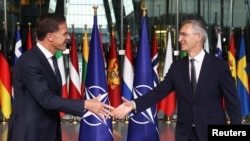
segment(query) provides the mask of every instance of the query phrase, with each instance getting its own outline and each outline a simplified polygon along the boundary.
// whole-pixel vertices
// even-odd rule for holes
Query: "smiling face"
[[[66,20],[64,16],[59,14],[60,15],[53,13],[47,13],[40,15],[36,21],[36,28],[37,42],[39,43],[45,48],[53,54],[58,50],[60,50],[62,51],[66,49],[67,42],[70,38],[68,32]]]
[[[194,29],[192,23],[187,23],[183,25],[180,30],[178,40],[181,46],[181,50],[183,51],[187,51],[189,55],[191,54],[195,56],[197,54],[201,51],[203,47],[203,43],[202,38],[199,32]]]
[[[65,23],[61,24],[57,27],[59,27],[59,30],[55,32],[52,33],[53,37],[53,41],[52,45],[55,49],[59,50],[63,50],[62,51],[66,49],[66,44],[67,42],[70,38],[69,33],[68,35],[67,25],[68,24]]]
[[[67,24],[65,23],[63,23],[58,25],[58,30],[47,34],[46,36],[47,46],[44,47],[47,48],[50,52],[54,54],[57,50],[59,50],[64,51],[67,47],[67,42],[70,38],[69,33],[68,35]]]

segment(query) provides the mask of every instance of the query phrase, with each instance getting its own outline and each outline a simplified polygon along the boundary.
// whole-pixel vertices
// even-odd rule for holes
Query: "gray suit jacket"
[[[236,89],[235,84],[228,66],[227,62],[209,54],[205,52],[205,55],[198,80],[195,96],[192,95],[191,85],[190,81],[189,72],[189,62],[188,57],[184,57],[184,58],[174,62],[171,66],[166,76],[162,82],[152,91],[135,100],[137,112],[141,111],[152,105],[156,103],[169,94],[172,90],[176,90],[177,104],[177,121],[176,126],[175,137],[176,141],[188,141],[189,136],[192,130],[192,125],[194,124],[197,130],[200,141],[207,141],[208,131],[208,125],[213,124],[226,124],[226,118],[225,111],[222,104],[223,95],[225,100],[226,105],[226,109],[230,119],[231,124],[241,124],[241,113],[240,106]]]
[[[8,141],[61,141],[61,132],[60,119],[59,112],[62,111],[74,115],[79,116],[83,115],[84,100],[79,100],[63,99],[61,96],[61,84],[58,84],[56,77],[48,61],[44,55],[39,48],[36,46],[30,50],[21,55],[14,66],[13,71],[13,82],[14,94],[13,111],[9,121]]]

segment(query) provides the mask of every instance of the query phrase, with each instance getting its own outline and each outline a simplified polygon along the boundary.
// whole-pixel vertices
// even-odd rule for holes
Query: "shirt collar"
[[[205,51],[203,49],[201,52],[194,57],[192,58],[201,63],[203,60],[205,55]],[[189,55],[189,60],[192,59]]]
[[[48,60],[50,58],[54,55],[50,52],[44,47],[39,43],[37,43],[38,48],[39,48]]]

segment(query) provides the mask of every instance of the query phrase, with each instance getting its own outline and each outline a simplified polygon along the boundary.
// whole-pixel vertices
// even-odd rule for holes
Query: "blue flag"
[[[217,44],[215,52],[215,56],[221,59],[223,59],[222,52],[222,47],[221,38],[221,34],[219,31],[218,36]]]
[[[135,99],[142,95],[146,94],[148,92],[153,89],[154,85],[153,80],[153,71],[152,67],[150,50],[148,37],[146,17],[144,16],[143,15],[141,24],[142,23],[140,36],[139,43],[136,60],[135,65],[135,74],[133,88],[133,98]],[[135,115],[131,116],[129,120],[128,135],[127,140],[130,141],[159,141],[158,123],[157,120],[156,106],[153,106]]]
[[[242,35],[240,48],[238,57],[237,74],[237,89],[240,102],[242,114],[243,117],[247,116],[250,112],[250,103],[248,83],[247,63],[246,58],[245,49],[244,36]]]
[[[22,43],[20,34],[20,30],[21,29],[17,28],[16,33],[16,38],[15,47],[14,56],[13,63],[15,64],[18,58],[22,55],[23,51]]]
[[[107,87],[107,82],[105,72],[104,60],[100,41],[100,38],[97,25],[97,17],[98,16],[94,15],[94,22],[91,39],[89,54],[89,62],[88,62],[86,78],[85,85],[85,94],[84,98],[85,100],[92,99],[96,97],[101,94],[101,98],[100,101],[106,104],[109,104],[108,94]],[[81,119],[79,135],[79,141],[113,141],[112,124],[111,119],[109,119],[103,120],[93,113],[85,109],[84,114],[82,119]]]

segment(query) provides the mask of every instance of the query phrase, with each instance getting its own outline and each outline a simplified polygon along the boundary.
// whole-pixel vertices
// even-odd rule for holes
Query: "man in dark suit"
[[[59,112],[62,111],[79,117],[83,116],[84,108],[96,114],[105,120],[105,117],[110,117],[111,113],[109,110],[114,108],[99,101],[100,97],[85,101],[81,100],[65,99],[61,97],[61,91],[60,72],[58,77],[56,77],[57,67],[53,65],[53,56],[57,50],[66,50],[66,43],[70,38],[69,33],[68,35],[66,20],[64,16],[53,14],[55,13],[47,13],[42,15],[37,19],[36,24],[37,44],[31,49],[23,54],[17,61],[13,69],[13,80],[14,96],[13,111],[8,125],[8,141],[61,141],[61,129]]]
[[[119,118],[123,118],[128,113],[132,111],[139,112],[155,104],[168,95],[172,90],[176,91],[178,109],[177,110],[177,118],[175,136],[176,141],[207,141],[208,137],[208,125],[217,124],[227,124],[227,119],[223,107],[222,100],[224,96],[227,112],[230,119],[230,124],[241,124],[241,112],[238,97],[236,90],[235,83],[231,75],[227,62],[207,53],[203,48],[204,43],[207,35],[205,26],[199,20],[189,20],[184,22],[180,30],[179,37],[179,42],[181,46],[181,50],[188,52],[188,56],[172,63],[170,68],[164,79],[156,88],[144,95],[129,102],[127,99],[123,98],[124,103],[117,107],[113,112],[114,117]],[[194,87],[191,83],[191,66],[190,59],[194,59],[195,72],[194,79]]]

